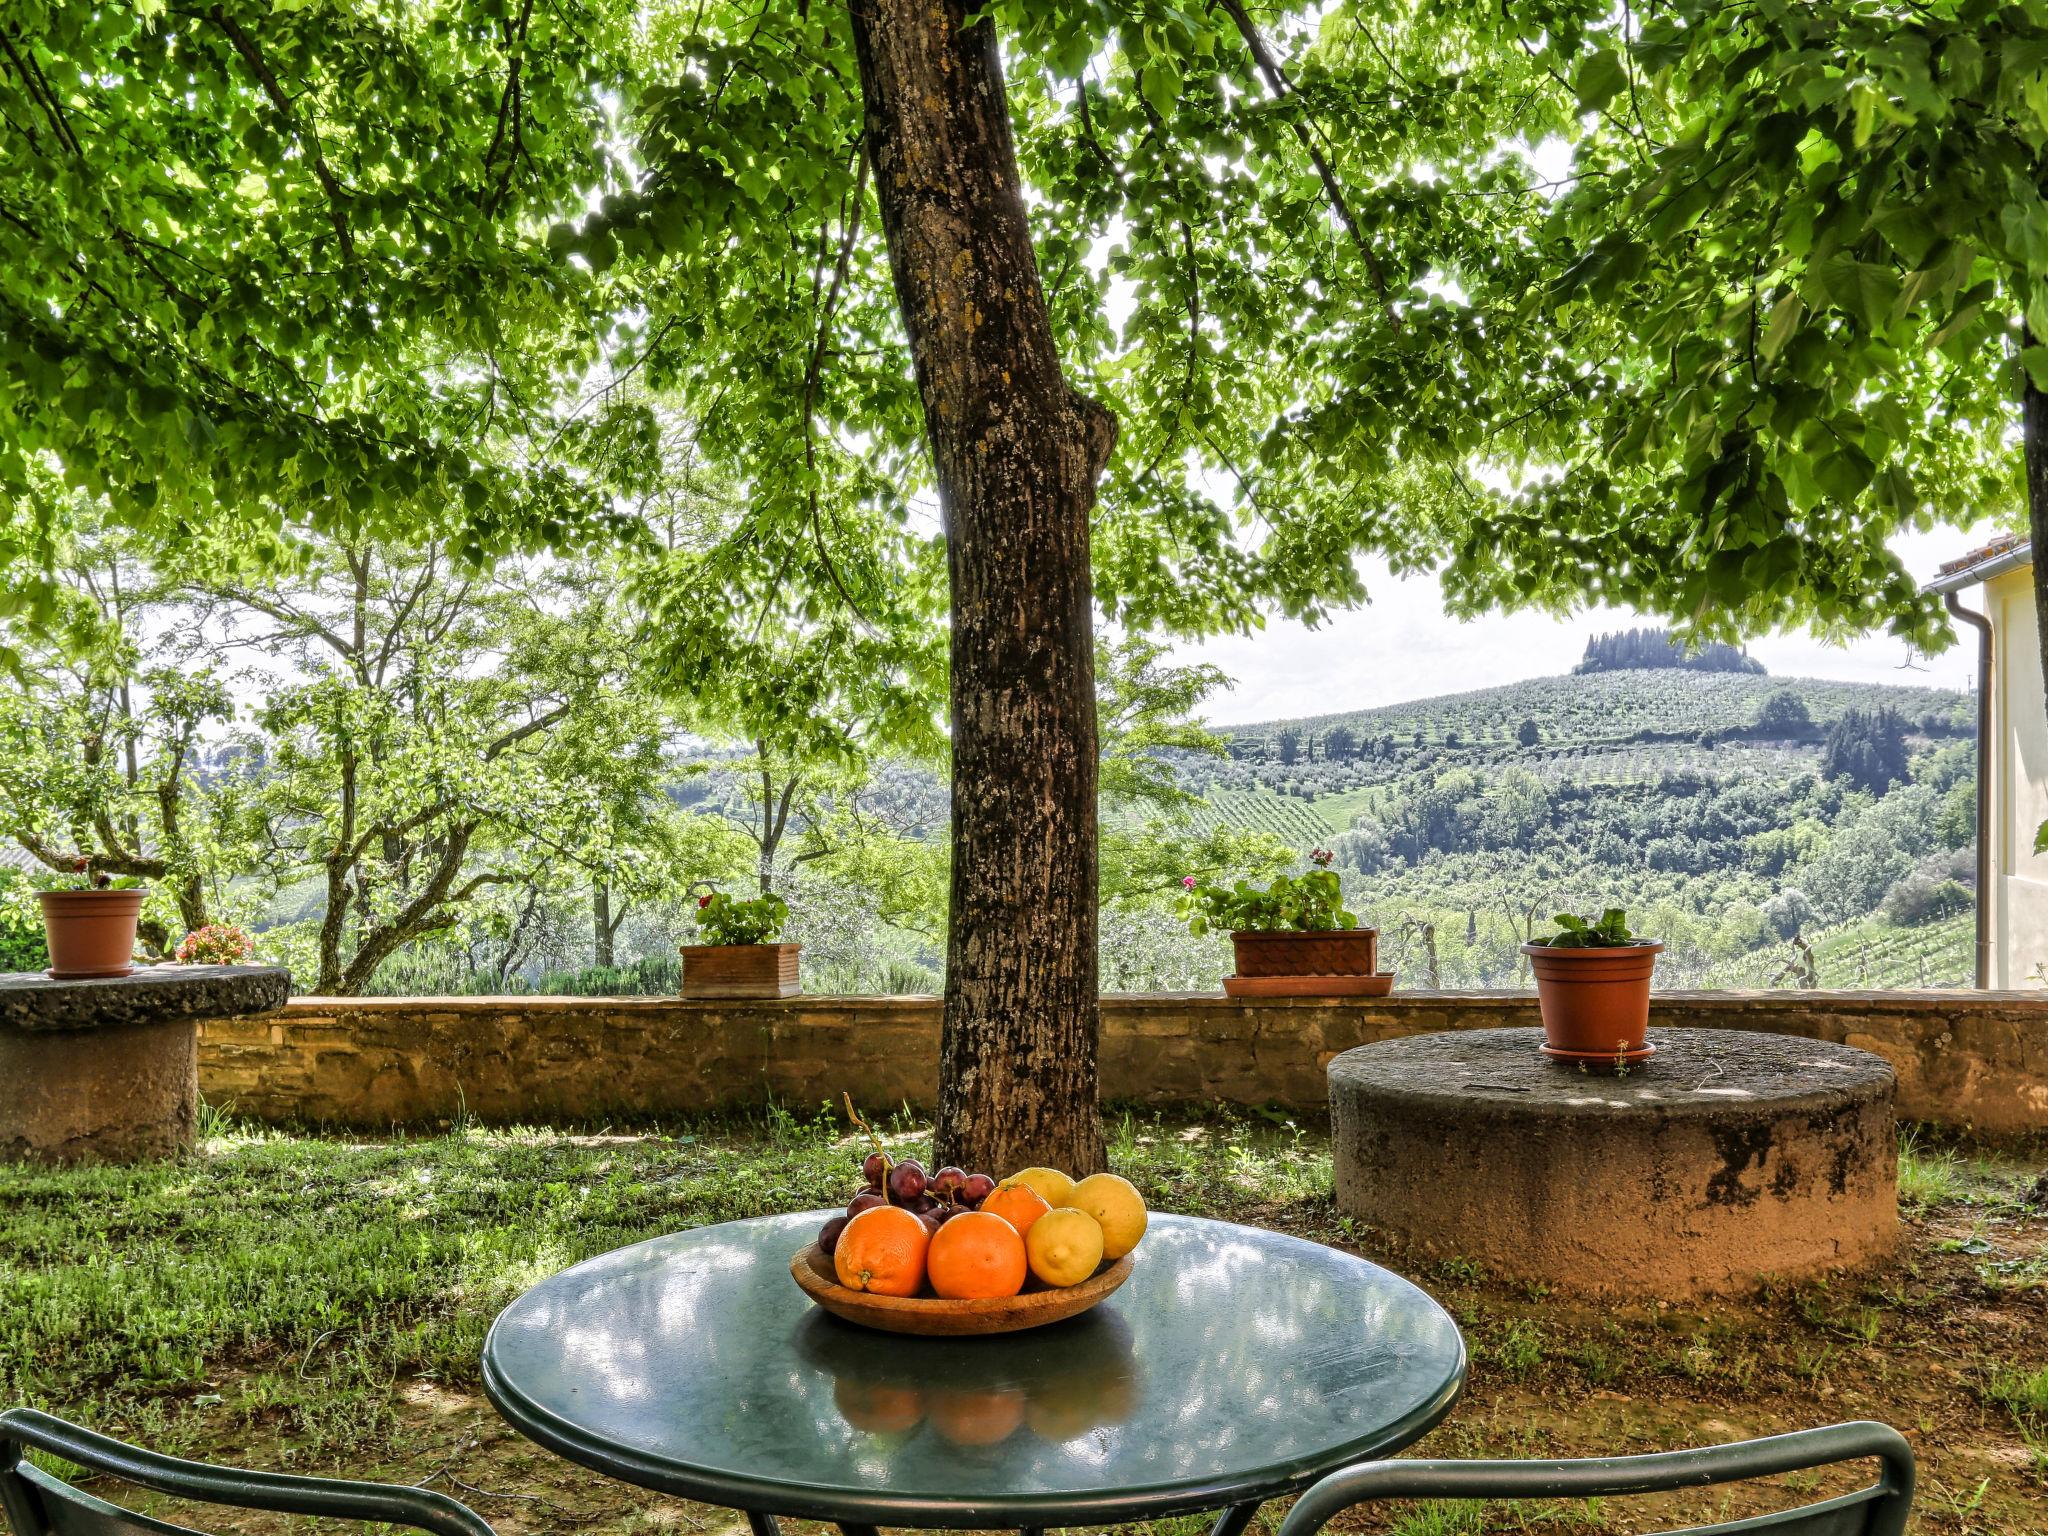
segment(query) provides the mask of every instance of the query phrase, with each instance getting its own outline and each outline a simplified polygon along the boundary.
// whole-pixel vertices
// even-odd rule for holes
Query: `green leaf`
[[[1611,49],[1602,49],[1590,55],[1580,67],[1575,84],[1578,104],[1583,111],[1599,111],[1625,88],[1627,79],[1625,66],[1618,52]]]
[[[1145,100],[1152,109],[1163,117],[1173,113],[1181,93],[1181,79],[1179,71],[1170,58],[1156,54],[1143,68],[1140,74],[1140,89]]]
[[[1759,340],[1759,352],[1766,361],[1774,361],[1795,332],[1804,309],[1804,302],[1796,291],[1787,291],[1773,307],[1769,320]]]
[[[1818,461],[1814,469],[1815,479],[1823,491],[1837,501],[1846,504],[1855,502],[1870,486],[1874,473],[1874,466],[1862,450],[1852,445],[1845,445]]]
[[[1846,256],[1835,256],[1818,263],[1812,272],[1830,302],[1857,319],[1866,331],[1877,332],[1884,327],[1900,288],[1900,280],[1890,269]]]

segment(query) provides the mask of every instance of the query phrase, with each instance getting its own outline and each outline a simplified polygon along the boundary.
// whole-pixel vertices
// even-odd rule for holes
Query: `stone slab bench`
[[[197,1115],[198,1079],[196,1039],[200,1022],[273,1013],[284,1005],[290,991],[289,973],[277,967],[159,966],[118,977],[59,982],[39,973],[0,973],[0,1162],[125,1161],[172,1154],[192,1144]]]

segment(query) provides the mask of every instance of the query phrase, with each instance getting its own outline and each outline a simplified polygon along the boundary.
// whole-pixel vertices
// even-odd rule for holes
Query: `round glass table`
[[[1331,1469],[1405,1448],[1446,1415],[1462,1388],[1467,1354],[1453,1319],[1423,1291],[1376,1265],[1317,1244],[1230,1223],[1156,1213],[1127,1283],[1086,1315],[1029,1331],[977,1338],[913,1338],[870,1331],[817,1310],[792,1282],[787,1268],[830,1211],[725,1223],[649,1240],[581,1263],[533,1287],[498,1316],[482,1351],[486,1393],[513,1427],[557,1454],[633,1484],[747,1512],[755,1532],[772,1532],[777,1514],[836,1522],[854,1534],[880,1526],[971,1528],[1105,1524],[1219,1509],[1219,1536],[1238,1536],[1263,1500],[1296,1492]]]

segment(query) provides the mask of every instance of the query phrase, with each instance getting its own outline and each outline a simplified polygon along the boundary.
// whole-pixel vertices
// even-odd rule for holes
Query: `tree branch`
[[[1290,120],[1290,128],[1308,154],[1332,206],[1364,260],[1387,319],[1396,331],[1403,328],[1390,296],[1386,274],[1378,258],[1365,239],[1351,211],[1329,163],[1317,145],[1307,126],[1300,120]],[[1291,94],[1289,85],[1270,49],[1239,0],[1219,0],[1235,24],[1273,97],[1279,100]]]
[[[494,194],[479,188],[479,201],[486,213],[495,216],[509,190],[510,179],[523,147],[520,131],[520,121],[523,108],[523,87],[521,79],[524,47],[534,0],[524,0],[515,26],[507,26],[505,41],[510,58],[505,89],[501,95],[494,135],[484,160],[483,177],[488,182],[491,168],[504,141],[509,121],[514,142]]]
[[[317,129],[310,121],[302,124],[290,100],[252,37],[227,15],[223,6],[216,5],[208,16],[223,31],[261,85],[280,117],[305,149],[311,167],[327,197],[331,219],[346,262],[353,264],[356,253],[344,206],[344,192],[325,160]]]

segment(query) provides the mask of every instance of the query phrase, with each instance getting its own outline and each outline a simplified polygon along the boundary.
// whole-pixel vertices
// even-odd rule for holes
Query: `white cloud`
[[[1319,629],[1276,618],[1259,634],[1178,646],[1176,660],[1214,662],[1238,681],[1235,690],[1211,700],[1210,723],[1230,725],[1359,709],[1565,673],[1580,659],[1590,634],[1658,622],[1626,611],[1596,607],[1564,620],[1538,613],[1498,614],[1463,622],[1446,615],[1434,576],[1395,577],[1377,560],[1366,567],[1366,583],[1374,599],[1367,607],[1336,614]],[[1802,632],[1763,637],[1748,648],[1774,675],[1966,688],[1974,687],[1975,648],[1964,639],[1936,657],[1918,657],[1901,641],[1880,634],[1835,647]],[[1953,528],[1899,537],[1892,546],[1916,576],[1927,580],[1939,565],[1983,540]]]

